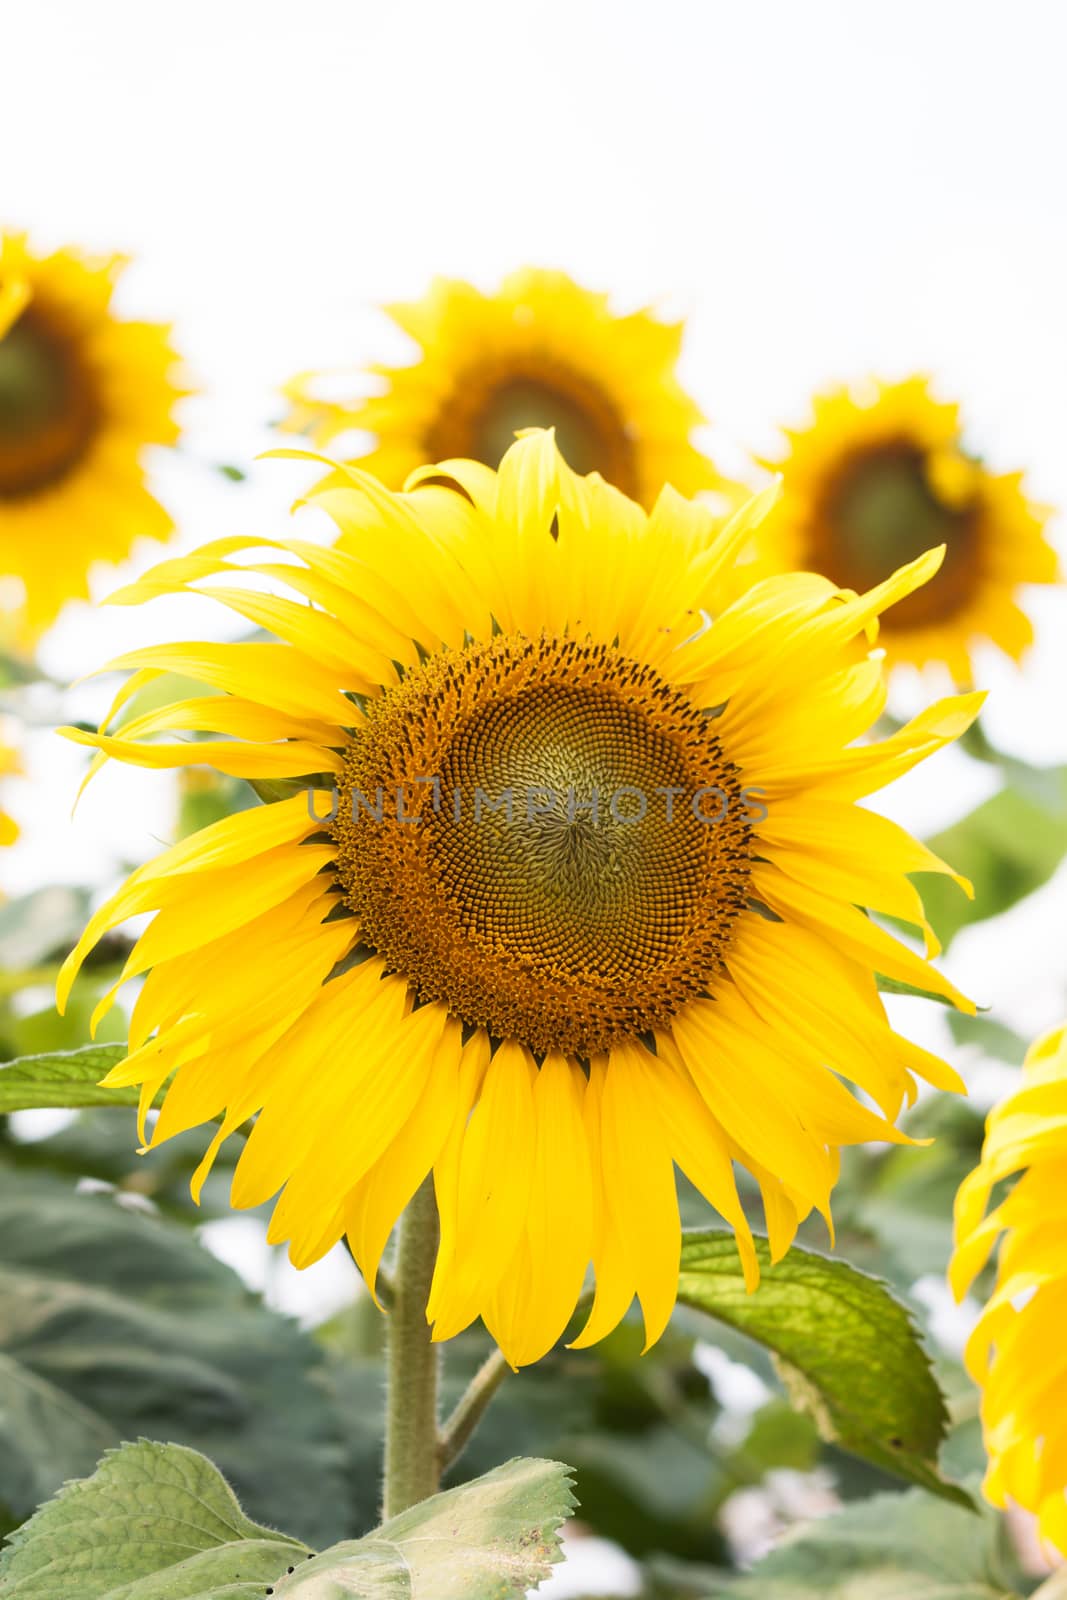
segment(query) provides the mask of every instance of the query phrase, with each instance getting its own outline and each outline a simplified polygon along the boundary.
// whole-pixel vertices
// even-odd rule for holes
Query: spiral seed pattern
[[[750,824],[737,773],[724,754],[712,722],[661,676],[609,647],[572,639],[503,637],[435,657],[373,703],[347,757],[334,833],[338,881],[346,906],[360,919],[359,937],[411,983],[421,1001],[439,1000],[467,1024],[521,1040],[537,1053],[555,1049],[583,1058],[667,1022],[686,1000],[708,992],[720,970],[736,916],[745,904],[752,848]]]

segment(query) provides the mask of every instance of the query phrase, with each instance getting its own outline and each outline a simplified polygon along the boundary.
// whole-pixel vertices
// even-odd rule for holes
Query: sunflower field
[[[900,0],[506,6],[323,0],[317,5],[44,1],[2,16],[0,247],[0,1600],[986,1600],[1067,1600],[1067,605],[1066,218],[1065,14],[1050,0]]]

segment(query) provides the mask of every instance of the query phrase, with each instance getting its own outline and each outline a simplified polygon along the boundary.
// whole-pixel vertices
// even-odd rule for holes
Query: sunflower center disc
[[[79,458],[94,433],[94,410],[89,390],[75,358],[60,335],[31,306],[0,339],[0,498],[34,493],[59,478]]]
[[[966,573],[972,513],[941,502],[928,480],[924,453],[909,441],[888,441],[855,457],[839,472],[826,497],[821,516],[832,546],[826,565],[846,585],[861,592],[886,579],[894,570],[944,542],[947,546],[945,560],[936,578],[896,605],[887,620],[887,627],[912,626],[951,610],[952,593]]]
[[[607,396],[577,374],[552,367],[543,373],[472,372],[453,396],[426,448],[429,459],[471,458],[496,468],[520,429],[554,427],[559,450],[573,470],[583,475],[597,470],[624,493],[636,494],[634,451],[623,421]]]
[[[422,1001],[441,1000],[467,1025],[484,1025],[495,1037],[517,1037],[539,1053],[553,1048],[584,1057],[667,1022],[686,1000],[706,992],[721,964],[735,917],[746,901],[751,831],[735,768],[726,760],[712,723],[659,675],[608,648],[573,641],[509,637],[435,657],[371,706],[367,729],[357,737],[347,760],[333,831],[344,901],[361,921],[361,939],[411,982]]]

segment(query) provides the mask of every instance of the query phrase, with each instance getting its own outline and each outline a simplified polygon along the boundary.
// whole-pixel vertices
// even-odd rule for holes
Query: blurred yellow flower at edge
[[[348,429],[364,430],[375,436],[375,446],[359,463],[395,489],[428,461],[472,458],[495,468],[519,430],[554,426],[561,453],[580,474],[595,471],[649,509],[666,482],[686,496],[711,488],[731,492],[709,459],[691,444],[691,432],[705,419],[675,375],[684,331],[681,323],[666,323],[644,310],[621,316],[611,311],[608,296],[582,288],[562,272],[527,268],[508,275],[490,295],[462,281],[437,277],[421,301],[387,307],[395,323],[419,345],[420,358],[410,365],[366,369],[382,392],[338,403],[321,397],[327,374],[303,373],[286,388],[292,407],[285,425],[324,446]]]
[[[537,1360],[565,1332],[592,1263],[596,1297],[578,1345],[604,1337],[638,1298],[649,1343],[663,1332],[678,1290],[680,1231],[675,1162],[734,1231],[750,1288],[759,1274],[734,1163],[759,1183],[774,1260],[813,1208],[828,1219],[842,1145],[907,1138],[893,1124],[921,1078],[945,1090],[963,1087],[947,1064],[889,1028],[875,973],[974,1008],[931,963],[857,908],[867,907],[914,924],[938,952],[909,873],[951,870],[897,825],[855,804],[964,732],[982,703],[978,694],[939,700],[881,743],[857,743],[885,706],[884,664],[869,645],[881,614],[935,575],[941,552],[923,555],[867,594],[850,597],[814,575],[769,578],[722,606],[735,558],[771,499],[770,491],[723,526],[707,507],[664,490],[650,514],[598,478],[573,474],[546,433],[516,442],[495,472],[475,462],[428,466],[398,494],[359,469],[338,467],[309,496],[339,527],[334,546],[233,537],[161,565],[114,598],[129,605],[201,585],[279,642],[162,644],[131,651],[104,668],[133,672],[98,731],[62,730],[97,754],[155,768],[202,763],[238,777],[293,780],[293,796],[222,819],[143,865],[92,919],[60,978],[61,1006],[88,950],[127,917],[155,911],[118,982],[148,972],[133,1011],[129,1055],[107,1081],[142,1086],[142,1116],[171,1078],[150,1144],[220,1116],[193,1190],[197,1192],[224,1138],[257,1116],[234,1175],[233,1204],[245,1208],[278,1196],[268,1236],[306,1266],[346,1236],[370,1286],[397,1216],[432,1170],[442,1235],[428,1315],[443,1340],[481,1316],[513,1365]],[[161,670],[199,679],[211,690],[105,730],[132,693]],[[214,742],[152,741],[191,728],[224,736]],[[291,593],[263,593],[263,575]]]
[[[0,780],[21,770],[19,761],[14,749],[4,742],[2,725],[0,728]],[[9,846],[18,839],[19,829],[13,818],[0,806],[0,846]]]
[[[813,399],[813,421],[807,428],[787,431],[788,451],[764,464],[784,477],[783,499],[763,528],[762,552],[770,570],[809,570],[825,573],[843,586],[862,591],[933,545],[946,544],[945,560],[938,576],[893,610],[880,636],[890,662],[943,663],[959,686],[971,684],[973,646],[987,640],[1018,662],[1032,641],[1032,626],[1017,602],[1019,587],[1057,581],[1058,561],[1043,532],[1049,512],[1026,497],[1020,473],[994,474],[965,450],[958,406],[934,399],[926,379],[915,376],[903,382],[832,391]]]
[[[969,1340],[965,1357],[967,1369],[982,1391],[982,1418],[989,1463],[983,1490],[997,1507],[1013,1502],[1036,1514],[1041,1534],[1067,1556],[1067,1419],[1063,1407],[1064,1328],[1067,1324],[1067,1269],[1063,1253],[1067,1224],[1067,1024],[1038,1039],[1027,1054],[1018,1088],[990,1112],[980,1165],[962,1182],[955,1205],[956,1247],[949,1278],[959,1300],[967,1293],[1000,1238],[996,1285]],[[995,1187],[1018,1175],[1008,1194],[986,1212]]]
[[[22,234],[0,234],[0,575],[18,590],[9,602],[23,642],[31,642],[67,600],[87,595],[87,573],[93,561],[120,561],[140,535],[164,540],[173,530],[170,519],[146,488],[141,458],[144,445],[176,443],[179,432],[170,412],[183,391],[175,379],[175,358],[165,326],[116,318],[110,302],[125,260],[118,256],[91,258],[70,248],[36,257]]]

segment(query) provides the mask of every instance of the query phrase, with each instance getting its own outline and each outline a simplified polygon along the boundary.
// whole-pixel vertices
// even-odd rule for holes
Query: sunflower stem
[[[386,1520],[436,1493],[439,1482],[437,1393],[439,1358],[425,1314],[438,1244],[438,1218],[432,1178],[427,1178],[407,1207],[401,1219],[393,1278],[393,1301],[387,1324],[386,1422],[383,1515]]]
[[[501,1351],[496,1347],[485,1359],[441,1429],[439,1445],[439,1466],[442,1473],[458,1458],[471,1438],[501,1383],[511,1369]]]

